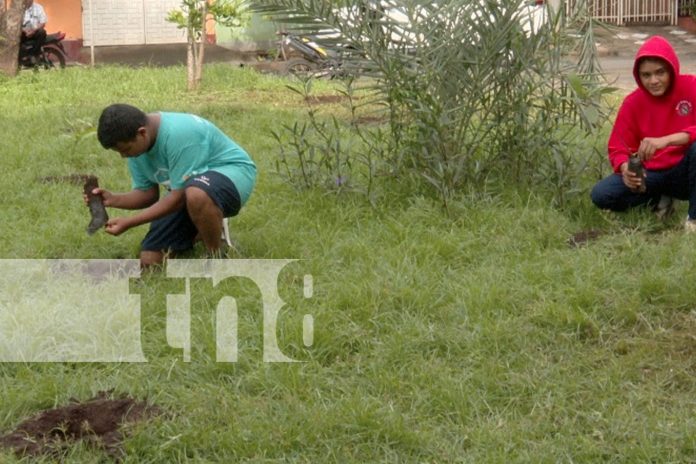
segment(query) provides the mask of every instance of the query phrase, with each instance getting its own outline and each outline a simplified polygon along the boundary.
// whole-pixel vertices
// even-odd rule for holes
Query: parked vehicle
[[[326,28],[316,30],[314,36],[303,36],[285,32],[279,32],[280,38],[275,60],[283,62],[280,72],[284,73],[334,77],[348,72],[343,60],[357,52],[363,58],[367,58],[361,46],[380,36],[385,39],[389,48],[409,52],[430,40],[415,30],[414,23],[427,22],[436,25],[441,18],[436,3],[430,3],[428,7],[418,6],[409,10],[404,7],[401,0],[370,0],[361,6],[338,7],[333,13],[345,24],[363,28],[357,37],[352,38],[354,44],[347,45],[338,29]],[[517,9],[513,14],[527,36],[535,35],[548,20],[547,2],[543,0],[520,0]],[[495,17],[490,11],[491,6],[484,0],[473,0],[470,4],[463,6],[461,13],[454,18],[448,17],[445,22],[460,22],[464,28],[472,24],[472,33],[466,40],[477,41],[476,25],[495,25]],[[365,17],[372,19],[372,23],[365,27]]]
[[[45,69],[57,69],[64,68],[66,64],[66,52],[61,41],[65,38],[66,34],[62,32],[56,32],[58,33],[48,34],[45,41],[38,54],[32,54],[32,48],[30,44],[21,44],[19,54],[19,65],[24,68]]]
[[[286,32],[278,32],[281,37],[279,44],[277,59],[282,60],[284,64],[283,69],[284,73],[304,75],[311,74],[317,76],[321,76],[334,77],[340,74],[341,65],[339,56],[333,51],[327,48],[320,46],[309,37],[299,36]]]

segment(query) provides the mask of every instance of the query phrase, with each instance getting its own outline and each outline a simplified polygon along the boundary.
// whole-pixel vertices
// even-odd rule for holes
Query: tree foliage
[[[212,2],[208,0],[182,0],[180,8],[168,12],[167,21],[174,23],[180,28],[186,30],[187,40],[187,82],[189,90],[198,89],[202,76],[206,36],[206,27],[208,23],[213,21],[219,24],[231,27],[240,26],[248,19],[244,0],[216,0]]]

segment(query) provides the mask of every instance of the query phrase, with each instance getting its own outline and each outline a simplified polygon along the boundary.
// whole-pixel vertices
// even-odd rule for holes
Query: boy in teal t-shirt
[[[256,176],[256,166],[245,151],[211,122],[193,114],[163,112],[146,114],[139,109],[125,104],[113,104],[106,108],[100,116],[97,134],[102,147],[118,151],[127,161],[132,180],[132,192],[116,194],[103,189],[95,189],[94,193],[102,196],[105,206],[123,209],[142,209],[135,216],[111,218],[106,225],[106,233],[118,235],[133,227],[149,222],[152,226],[143,241],[140,255],[141,267],[162,263],[165,253],[173,254],[192,248],[195,238],[201,238],[210,254],[216,254],[220,251],[223,218],[235,216],[247,201],[254,187]],[[163,198],[159,197],[159,185],[163,185],[169,191]]]

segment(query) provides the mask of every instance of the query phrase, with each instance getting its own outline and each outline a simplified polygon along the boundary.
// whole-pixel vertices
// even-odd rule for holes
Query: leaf
[[[584,98],[588,95],[582,79],[578,74],[572,73],[567,76],[567,80],[574,92],[576,94],[582,98]]]

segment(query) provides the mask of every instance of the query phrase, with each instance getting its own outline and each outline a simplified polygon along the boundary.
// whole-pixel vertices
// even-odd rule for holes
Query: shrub
[[[522,0],[446,0],[436,3],[401,0],[345,2],[338,6],[329,0],[274,0],[255,7],[298,33],[312,33],[341,53],[344,73],[363,77],[360,81],[374,92],[371,108],[383,107],[388,123],[385,134],[363,129],[349,121],[344,126],[358,131],[363,150],[380,156],[371,162],[370,170],[387,171],[426,182],[445,204],[464,187],[514,183],[523,188],[542,186],[553,190],[556,203],[562,204],[570,192],[578,191],[577,179],[592,156],[595,135],[607,112],[601,103],[604,91],[594,46],[593,27],[583,1],[571,12],[545,10],[545,21],[535,22],[529,14],[535,7]],[[295,125],[285,128],[292,139],[313,140],[307,126]],[[334,116],[333,123],[311,123],[311,134],[318,135],[322,124],[333,125],[332,138],[343,132]],[[295,162],[302,164],[302,156],[298,150]],[[340,155],[346,160],[352,160],[351,152]],[[290,158],[286,150],[284,164]]]

